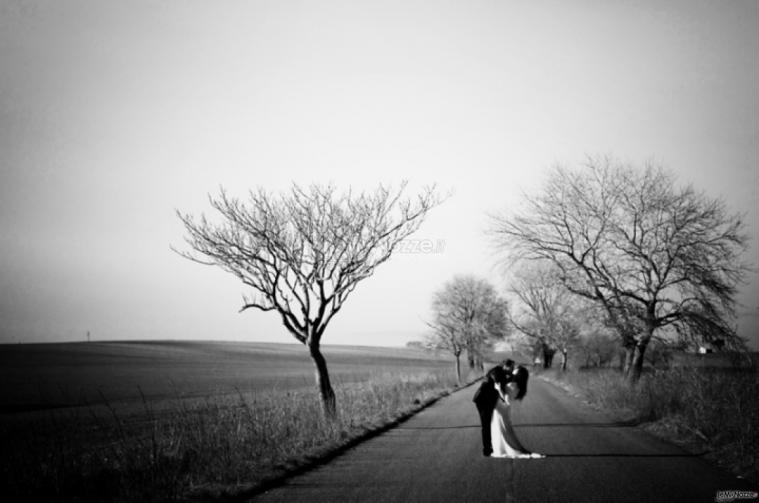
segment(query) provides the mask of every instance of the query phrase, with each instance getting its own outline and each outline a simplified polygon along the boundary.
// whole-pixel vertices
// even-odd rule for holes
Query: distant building
[[[725,342],[721,339],[714,339],[714,340],[702,343],[698,348],[697,352],[700,354],[706,354],[715,352],[719,352],[723,350]]]

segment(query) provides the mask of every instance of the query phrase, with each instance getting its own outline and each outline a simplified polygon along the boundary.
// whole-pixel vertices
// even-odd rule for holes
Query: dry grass
[[[759,482],[759,400],[759,372],[679,368],[667,370],[659,370],[644,374],[637,385],[631,387],[618,372],[611,370],[557,372],[549,371],[543,374],[564,383],[577,390],[593,404],[648,423],[645,429],[695,449],[706,449],[710,451],[709,457],[738,475]]]
[[[271,479],[414,409],[455,387],[449,371],[426,371],[420,374],[378,373],[361,382],[346,382],[336,386],[339,420],[330,423],[323,419],[317,393],[312,389],[238,393],[193,400],[177,398],[171,408],[163,401],[158,408],[144,398],[141,413],[130,412],[122,414],[115,405],[105,402],[105,410],[80,408],[67,412],[52,412],[33,421],[4,426],[1,435],[5,450],[2,477],[4,496],[14,501],[176,501],[188,494],[234,494]]]

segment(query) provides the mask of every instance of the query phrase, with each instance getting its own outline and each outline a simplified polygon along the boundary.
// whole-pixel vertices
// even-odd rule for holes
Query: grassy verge
[[[707,458],[740,476],[759,483],[759,399],[759,373],[683,368],[682,369],[660,370],[644,374],[638,384],[632,387],[626,383],[620,373],[612,370],[580,371],[543,371],[540,375],[547,380],[556,382],[570,392],[579,395],[590,403],[616,413],[625,419],[638,419],[646,430],[681,445],[691,451],[708,451]]]
[[[447,372],[417,374],[382,374],[363,382],[336,385],[339,419],[334,422],[325,422],[316,390],[308,389],[229,395],[194,401],[177,399],[173,407],[144,401],[144,411],[122,415],[115,405],[108,404],[104,412],[93,409],[51,413],[45,420],[2,427],[1,438],[5,445],[2,479],[5,494],[12,501],[174,501],[189,499],[230,498],[253,493],[257,488],[359,439],[417,410],[456,387]]]

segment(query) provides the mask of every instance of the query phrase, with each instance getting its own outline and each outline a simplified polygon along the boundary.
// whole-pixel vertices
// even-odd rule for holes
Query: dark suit
[[[485,456],[492,454],[492,447],[490,429],[490,425],[493,412],[498,396],[495,386],[491,370],[484,378],[479,388],[474,395],[473,400],[478,410],[480,416],[482,431],[483,453]]]

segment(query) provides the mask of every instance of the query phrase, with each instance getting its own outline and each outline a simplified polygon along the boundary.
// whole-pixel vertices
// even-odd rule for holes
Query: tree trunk
[[[336,415],[336,401],[335,394],[332,388],[330,381],[326,362],[322,354],[318,343],[313,343],[309,345],[310,353],[316,368],[316,379],[322,401],[323,410],[326,418],[331,419],[335,419]]]
[[[474,354],[471,350],[467,350],[467,356],[469,368],[470,370],[474,370],[475,368],[475,358]]]
[[[640,341],[635,345],[630,369],[627,377],[629,382],[632,384],[636,383],[641,377],[644,360],[645,351],[648,343],[648,338]]]
[[[626,377],[630,376],[635,350],[636,344],[626,344],[625,347],[625,356],[623,364],[623,373]]]
[[[636,383],[640,378],[640,376],[643,372],[643,358],[646,354],[646,346],[647,348],[650,337],[642,339],[636,344],[630,371],[627,378],[632,384]]]
[[[455,354],[455,364],[457,383],[460,384],[461,382],[461,371],[460,358],[460,354]]]
[[[545,369],[547,369],[552,367],[553,358],[556,350],[551,349],[547,344],[543,344],[543,365]]]
[[[566,372],[567,368],[568,353],[566,349],[565,349],[563,350],[562,351],[562,357],[561,370]]]
[[[652,338],[655,330],[654,315],[654,307],[649,305],[649,315],[647,320],[645,333],[635,342],[633,356],[627,377],[629,382],[632,384],[636,383],[641,377],[644,361],[645,352],[648,344]]]

